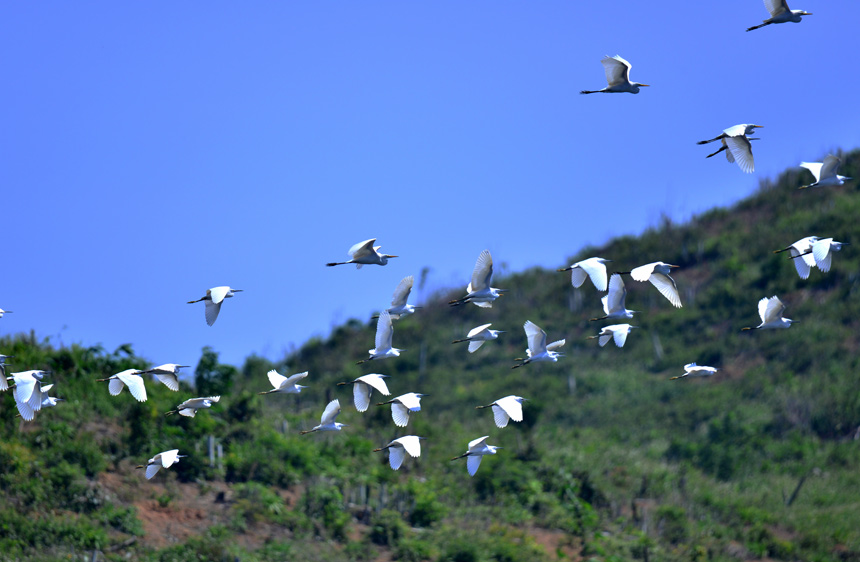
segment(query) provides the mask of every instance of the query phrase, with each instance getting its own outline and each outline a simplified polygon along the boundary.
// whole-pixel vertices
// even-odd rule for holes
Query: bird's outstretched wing
[[[223,301],[230,290],[230,287],[226,286],[220,286],[210,289],[208,292],[210,296],[213,303],[219,304]]]
[[[530,355],[536,355],[546,351],[546,333],[538,326],[529,320],[527,320],[523,325],[528,341],[528,350],[531,352]]]
[[[354,245],[349,249],[348,254],[352,259],[357,259],[368,255],[373,252],[373,245],[377,239],[375,238],[360,242]]]
[[[212,326],[215,322],[220,312],[221,307],[223,303],[221,301],[217,302],[207,300],[205,303],[205,318],[208,326]]]
[[[480,254],[473,271],[470,283],[466,292],[472,292],[484,290],[491,286],[493,271],[493,261],[490,251],[485,249]]]
[[[821,177],[826,178],[832,177],[836,175],[838,167],[840,163],[840,159],[832,155],[828,155],[824,160],[821,166],[820,173]]]
[[[604,302],[604,309],[606,314],[625,309],[625,301],[627,292],[621,275],[617,273],[610,277],[608,289],[608,293]]]
[[[392,402],[391,405],[392,414],[392,418],[395,424],[399,427],[404,427],[407,425],[409,417],[409,409],[401,403],[397,402]]]
[[[390,348],[392,344],[393,330],[393,323],[387,310],[380,313],[378,318],[377,329],[375,339],[375,347],[377,350]]]
[[[666,274],[658,273],[652,273],[650,277],[650,282],[664,297],[668,299],[673,306],[681,309],[682,305],[676,283],[672,277]]]
[[[607,273],[605,264],[595,260],[585,260],[584,262],[580,262],[580,266],[587,274],[598,291],[607,291]]]
[[[382,394],[387,396],[391,394],[386,384],[383,376],[379,374],[369,374],[359,377],[359,380],[380,392]]]
[[[630,275],[635,281],[642,282],[648,281],[654,269],[656,262],[637,267],[631,270]]]
[[[396,442],[400,443],[405,451],[414,458],[420,457],[421,451],[420,441],[419,436],[409,435],[393,440]]]
[[[728,137],[722,140],[726,142],[729,151],[743,172],[750,173],[754,173],[754,158],[751,149],[751,144],[747,137],[742,135],[735,137]]]
[[[476,473],[481,463],[483,457],[480,455],[473,455],[467,457],[467,469],[470,476],[474,476]]]
[[[294,374],[286,378],[285,381],[288,387],[296,384],[308,376],[309,372],[308,371],[300,373]]]
[[[831,251],[832,245],[831,247],[832,238],[828,238],[817,241],[812,244],[812,255],[818,268],[823,272],[829,272],[831,265],[832,252]]]
[[[287,380],[286,376],[282,375],[273,369],[268,372],[267,376],[270,383],[275,389],[281,388],[282,384]]]
[[[785,305],[780,300],[777,296],[773,296],[769,299],[763,299],[764,303],[762,307],[762,301],[760,301],[759,308],[759,312],[764,323],[768,323],[781,318],[785,309]]]
[[[820,181],[823,163],[813,162],[801,162],[798,166],[805,168],[810,171],[813,175],[816,182]]]
[[[620,348],[623,347],[626,341],[628,333],[628,330],[622,329],[618,329],[613,332],[613,337],[615,345]]]
[[[393,440],[388,447],[390,467],[395,471],[399,469],[405,457],[405,451],[403,446],[398,446],[400,440]]]
[[[406,303],[414,283],[414,276],[408,276],[400,281],[394,292],[391,303],[392,307],[397,307],[404,306]]]
[[[178,458],[178,449],[166,451],[161,453],[161,458],[163,468],[168,468],[176,462]]]
[[[325,425],[333,423],[341,411],[341,407],[338,399],[334,399],[327,405],[321,417],[321,425]]]
[[[786,0],[764,0],[764,4],[766,8],[771,15],[771,17],[775,17],[780,14],[789,10]]]
[[[491,322],[474,328],[468,332],[467,337],[467,338],[471,338],[475,336],[483,331],[487,329],[491,326]]]
[[[610,87],[629,81],[629,71],[632,65],[627,61],[618,55],[612,57],[606,56],[600,61],[604,66],[607,82]]]

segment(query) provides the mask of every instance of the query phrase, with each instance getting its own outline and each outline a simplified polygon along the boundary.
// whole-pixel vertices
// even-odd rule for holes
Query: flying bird
[[[833,253],[841,250],[843,245],[850,244],[847,242],[840,242],[836,241],[832,238],[826,238],[814,241],[811,246],[811,253],[814,258],[816,266],[823,272],[828,272],[831,267],[831,260]]]
[[[797,241],[787,247],[773,252],[775,254],[787,251],[790,251],[790,259],[792,259],[796,270],[801,279],[808,279],[811,267],[816,267],[814,256],[812,256],[812,244],[819,239],[817,236],[808,236]]]
[[[140,465],[135,468],[140,469],[145,468],[145,475],[146,479],[152,479],[161,468],[168,468],[179,461],[180,458],[184,458],[188,455],[178,455],[178,449],[171,450],[162,452],[156,455],[148,461],[146,465]]]
[[[494,300],[506,292],[508,290],[495,288],[491,287],[493,272],[493,262],[491,254],[488,250],[483,250],[479,256],[474,267],[470,282],[466,289],[467,295],[459,299],[450,301],[448,305],[455,306],[470,302],[482,308],[492,308],[492,304]]]
[[[800,166],[805,168],[811,172],[815,178],[815,182],[811,184],[800,186],[799,189],[804,189],[813,187],[840,186],[852,178],[836,174],[842,161],[837,157],[829,154],[822,163],[812,162],[801,162]]]
[[[557,362],[558,358],[564,355],[554,350],[564,346],[566,340],[562,339],[549,344],[546,343],[547,334],[540,328],[528,319],[523,325],[528,341],[528,347],[526,351],[527,358],[516,358],[515,361],[521,361],[521,363],[515,364],[512,369],[520,367],[533,362],[544,362],[548,361]]]
[[[792,22],[797,23],[801,22],[801,17],[814,14],[801,10],[790,10],[786,0],[764,0],[765,6],[771,16],[769,19],[763,20],[762,24],[750,27],[745,31],[751,31],[772,24]]]
[[[476,409],[491,408],[494,416],[494,422],[498,428],[503,428],[507,426],[509,421],[521,422],[523,418],[522,402],[528,399],[517,396],[511,395],[497,400],[490,404],[483,406],[477,406]]]
[[[317,431],[341,431],[342,428],[347,426],[346,424],[335,422],[336,418],[342,410],[338,399],[334,399],[327,405],[321,417],[320,424],[307,431],[301,431],[300,434],[302,435]]]
[[[789,328],[793,322],[798,322],[797,320],[793,320],[783,317],[785,306],[776,295],[769,298],[762,298],[758,304],[758,311],[761,318],[762,322],[759,326],[742,328],[742,331],[758,329],[780,329]]]
[[[621,272],[630,274],[635,281],[642,282],[649,281],[676,308],[682,307],[682,305],[676,283],[669,274],[673,268],[677,268],[680,266],[668,264],[662,261],[658,261],[635,268],[628,272]]]
[[[610,340],[614,340],[615,345],[620,348],[624,346],[628,335],[633,329],[638,327],[627,324],[619,324],[615,325],[604,326],[599,334],[595,336],[588,336],[588,339],[598,339],[599,346],[601,347],[605,346]]]
[[[143,371],[141,374],[152,374],[162,383],[172,391],[179,391],[179,386],[178,375],[181,368],[188,368],[190,366],[174,364],[163,364],[148,370]]]
[[[557,269],[558,272],[571,271],[571,280],[573,287],[578,288],[583,284],[586,278],[590,278],[595,287],[599,291],[607,291],[607,272],[605,264],[612,261],[610,260],[598,257],[593,257],[575,263],[566,268]]]
[[[8,377],[3,377],[0,383],[0,391],[8,389],[8,380],[13,380],[15,386],[16,394],[19,398],[15,399],[25,402],[29,401],[36,388],[38,383],[43,380],[44,374],[50,374],[50,371],[38,370],[30,370],[26,371],[13,373]]]
[[[389,375],[375,374],[368,374],[359,377],[350,382],[339,382],[338,386],[348,385],[353,384],[353,399],[356,410],[360,412],[364,412],[368,409],[372,392],[374,389],[386,396],[391,395],[384,380]]]
[[[714,375],[718,370],[717,368],[706,366],[698,366],[695,362],[684,365],[685,373],[682,375],[670,378],[670,380],[675,380],[687,377],[708,377]]]
[[[331,267],[338,265],[355,264],[357,269],[361,269],[363,265],[387,265],[389,259],[398,257],[399,256],[379,253],[380,246],[372,246],[376,241],[376,237],[356,244],[351,247],[348,252],[350,259],[344,262],[330,262],[325,265]]]
[[[632,66],[629,62],[617,55],[613,57],[606,56],[601,61],[604,67],[608,87],[594,91],[582,90],[580,94],[605,93],[627,93],[638,94],[641,87],[648,87],[648,84],[629,81],[629,72]]]
[[[471,477],[474,476],[480,466],[483,456],[496,454],[497,450],[502,449],[502,447],[489,445],[486,442],[489,436],[484,436],[469,442],[467,452],[462,455],[452,458],[453,461],[467,456],[467,469]]]
[[[211,408],[213,404],[220,402],[220,396],[213,396],[211,397],[202,397],[189,399],[178,405],[176,409],[165,413],[166,416],[177,414],[187,417],[195,417],[197,410]]]
[[[368,351],[369,355],[367,359],[357,361],[356,364],[361,364],[373,360],[399,356],[404,349],[399,349],[392,347],[393,329],[393,324],[388,311],[383,311],[379,316],[377,323],[377,327],[375,339],[375,348]]]
[[[632,318],[636,311],[625,309],[625,302],[627,292],[625,288],[621,274],[616,273],[611,276],[609,282],[608,293],[600,299],[606,316],[590,319],[590,321],[595,321],[609,319]]]
[[[309,373],[305,372],[292,375],[288,377],[280,374],[274,369],[267,373],[270,384],[274,387],[270,390],[257,393],[260,394],[278,393],[293,394],[301,393],[301,389],[308,387],[297,384],[297,383],[307,377]]]
[[[504,333],[504,331],[498,330],[490,330],[491,322],[477,327],[469,331],[466,338],[454,340],[452,344],[469,341],[468,352],[473,353],[481,347],[485,341],[493,340],[498,338],[499,334]]]
[[[239,289],[233,289],[228,286],[219,286],[207,290],[205,296],[197,300],[192,301],[188,301],[188,304],[193,304],[198,302],[205,301],[205,316],[207,324],[211,326],[214,324],[220,312],[221,307],[225,298],[233,297],[235,293],[244,291]]]
[[[391,303],[391,307],[387,310],[392,320],[398,320],[403,317],[412,314],[421,307],[407,304],[407,300],[413,287],[414,281],[414,277],[410,275],[401,280],[394,292]]]
[[[13,395],[20,417],[26,421],[33,421],[36,412],[40,411],[42,407],[51,407],[56,405],[61,399],[49,397],[48,393],[54,385],[50,384],[42,386],[40,379],[36,379],[33,385],[31,394],[25,399],[23,393],[23,387],[16,385],[13,391]]]
[[[147,396],[144,381],[141,375],[142,371],[135,369],[127,369],[108,378],[102,379],[97,379],[97,382],[109,382],[109,392],[113,397],[120,394],[124,386],[128,387],[129,391],[136,400],[140,402],[146,402]]]
[[[414,458],[420,457],[421,451],[420,441],[426,438],[412,435],[408,435],[392,440],[388,445],[373,450],[373,452],[379,452],[385,450],[389,450],[389,463],[391,467],[395,471],[399,469],[407,453]]]
[[[748,173],[754,172],[754,159],[751,148],[750,140],[758,140],[760,139],[747,137],[754,132],[755,128],[762,128],[763,126],[751,124],[740,124],[725,129],[722,134],[712,139],[697,142],[697,144],[706,144],[717,140],[721,140],[721,148],[705,157],[709,158],[725,150],[728,163],[737,163],[743,172]]]
[[[385,402],[377,403],[378,406],[389,404],[391,405],[392,418],[395,424],[399,427],[405,427],[408,423],[410,414],[421,410],[420,400],[425,394],[407,393]]]

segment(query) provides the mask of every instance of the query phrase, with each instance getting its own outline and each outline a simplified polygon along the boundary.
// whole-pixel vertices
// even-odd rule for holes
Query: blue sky
[[[109,351],[126,341],[154,363],[195,364],[204,345],[212,345],[226,362],[239,364],[252,352],[278,361],[288,349],[354,316],[363,319],[387,304],[399,279],[430,267],[426,290],[465,285],[479,252],[487,247],[510,272],[537,265],[555,269],[586,244],[601,244],[616,235],[641,232],[665,214],[678,220],[751,194],[760,182],[800,162],[858,146],[857,75],[850,48],[860,14],[857,1],[792,0],[790,7],[814,12],[801,23],[776,25],[745,33],[768,15],[760,0],[733,0],[711,5],[676,1],[634,2],[291,2],[7,3],[1,8],[4,85],[0,135],[4,274],[0,280],[0,308],[16,311],[0,320],[0,334],[33,331],[58,343],[103,344]],[[694,143],[739,122],[763,124],[755,147],[756,173],[748,175]],[[633,64],[631,79],[653,85],[637,94],[579,96],[579,90],[605,87],[601,57],[621,54]],[[323,267],[327,261],[342,260],[351,244],[372,237],[397,258],[384,268]],[[217,284],[246,291],[226,303],[215,327],[205,326],[202,304],[186,305]]]

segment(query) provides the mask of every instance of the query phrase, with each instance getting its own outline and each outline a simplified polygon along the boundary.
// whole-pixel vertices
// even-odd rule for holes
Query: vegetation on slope
[[[489,310],[468,305],[452,309],[444,303],[462,292],[435,295],[415,314],[395,323],[395,345],[407,350],[400,358],[355,365],[371,346],[376,322],[349,321],[324,340],[314,339],[276,365],[252,355],[240,369],[219,363],[216,352],[205,348],[194,378],[176,393],[148,380],[149,401],[140,405],[126,394],[112,398],[96,378],[147,365],[128,345],[111,353],[78,345],[56,348],[31,336],[0,338],[0,352],[15,356],[16,367],[52,369],[58,395],[69,400],[27,424],[13,418],[14,404],[8,392],[1,396],[0,481],[0,558],[52,560],[98,549],[106,559],[196,560],[370,559],[423,560],[611,560],[860,559],[857,431],[860,425],[858,253],[850,246],[835,256],[833,270],[800,281],[786,255],[771,253],[809,234],[857,242],[860,196],[855,186],[797,191],[805,172],[795,169],[732,208],[712,210],[681,226],[667,222],[638,236],[622,237],[571,256],[569,263],[594,255],[610,258],[619,271],[659,259],[682,266],[675,275],[685,307],[675,310],[652,286],[627,280],[628,307],[642,311],[631,323],[639,326],[622,350],[585,339],[603,324],[586,321],[600,311],[599,295],[590,284],[573,290],[568,275],[538,268],[496,280],[495,285],[511,290]],[[351,406],[351,387],[335,385],[370,372],[387,373],[393,395],[416,391],[427,394],[407,429],[397,430],[385,406],[360,414]],[[558,362],[509,369],[526,345],[521,325],[529,318],[555,339],[566,337],[565,357]],[[741,332],[740,327],[758,325],[757,300],[777,294],[787,306],[787,316],[802,322],[788,330]],[[422,455],[393,473],[385,455],[371,451],[406,433],[425,436]],[[488,411],[473,409],[510,393],[526,397],[525,420],[497,430]],[[463,462],[448,461],[481,434],[504,448],[469,479]],[[257,396],[267,385],[265,373],[274,366],[283,372],[311,371],[301,395]],[[326,403],[337,396],[345,408],[338,420],[351,425],[335,435],[297,435],[315,425]],[[171,447],[190,455],[149,482],[131,467]],[[472,355],[450,342],[486,321],[507,332]],[[222,402],[192,419],[162,416],[187,397],[223,394]],[[692,361],[721,368],[711,379],[668,381]],[[844,175],[858,177],[858,152],[845,156]],[[223,458],[209,462],[209,440],[223,448]]]

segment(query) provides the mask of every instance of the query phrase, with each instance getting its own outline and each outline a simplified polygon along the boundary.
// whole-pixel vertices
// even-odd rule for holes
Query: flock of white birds
[[[588,278],[598,291],[608,293],[601,298],[604,315],[591,321],[631,319],[637,311],[626,309],[626,291],[623,274],[638,282],[649,282],[676,308],[682,307],[678,287],[669,272],[678,266],[658,261],[608,276],[606,264],[612,261],[599,257],[592,257],[557,271],[570,271],[573,288],[580,288]],[[11,388],[20,418],[30,422],[42,408],[55,407],[62,399],[48,396],[54,385],[41,383],[49,371],[31,370],[6,374],[8,356],[0,354],[0,392]],[[414,313],[419,307],[407,303],[414,281],[411,275],[401,281],[395,290],[390,307],[378,315],[374,349],[357,364],[399,356],[403,350],[393,347],[394,321]],[[807,279],[813,266],[824,272],[830,271],[832,255],[848,243],[827,238],[808,236],[774,253],[788,251],[801,279]],[[147,370],[130,369],[98,381],[107,382],[110,395],[117,396],[126,388],[140,403],[147,400],[143,375],[150,374],[174,392],[179,390],[178,374],[184,366],[170,363]],[[464,296],[449,303],[452,307],[469,303],[488,309],[507,291],[492,286],[493,260],[489,250],[483,250],[478,258]],[[750,140],[759,140],[751,136],[762,125],[740,124],[725,129],[720,135],[697,144],[720,141],[721,147],[707,158],[725,151],[728,162],[737,164],[743,172],[752,173],[755,168]],[[547,344],[547,333],[528,319],[523,325],[528,343],[524,358],[515,359],[514,369],[536,362],[556,362],[564,355],[558,351],[565,343],[564,339]],[[629,81],[630,63],[618,55],[602,59],[608,86],[599,90],[582,90],[581,94],[602,93],[636,93],[650,85]],[[373,373],[337,385],[353,385],[353,404],[358,412],[367,412],[374,391],[383,396],[391,396],[383,374]],[[360,270],[364,265],[386,265],[395,255],[380,253],[374,237],[350,247],[348,261],[326,263],[330,267],[352,263]],[[843,185],[849,178],[838,174],[839,158],[830,154],[822,163],[801,163],[816,179],[800,189]],[[785,306],[777,296],[762,298],[757,305],[761,324],[743,330],[788,328],[796,321],[784,317]],[[491,408],[496,426],[500,428],[523,420],[523,397],[509,395],[477,408]],[[422,436],[404,435],[373,451],[388,451],[391,469],[399,470],[406,456],[420,457]],[[423,394],[410,392],[376,404],[391,406],[392,420],[397,427],[406,427],[412,414],[420,411]],[[798,22],[810,13],[800,10],[790,10],[785,0],[763,0],[771,17],[746,30],[751,31],[772,24]],[[220,285],[207,290],[205,296],[189,303],[205,302],[205,322],[211,327],[218,318],[223,302],[242,290]],[[487,444],[488,435],[469,441],[466,453],[452,459],[467,458],[467,472],[474,477],[485,455],[494,455],[501,447]],[[267,374],[272,389],[258,394],[299,394],[304,387],[298,383],[308,378],[308,372],[285,376],[273,370]],[[628,323],[605,325],[597,335],[591,336],[602,347],[612,340],[620,349],[635,326]],[[491,324],[484,324],[469,331],[466,336],[451,343],[469,342],[468,351],[474,354],[485,342],[497,339],[503,331],[490,329]],[[342,409],[336,398],[327,404],[317,425],[301,434],[323,431],[339,431],[347,425],[335,421]],[[138,468],[145,468],[145,478],[150,479],[162,468],[169,468],[184,456],[175,449],[159,453]],[[194,417],[199,409],[209,409],[220,400],[220,396],[189,398],[167,414]],[[672,379],[713,376],[717,368],[690,363],[684,366],[685,373]],[[11,311],[0,309],[0,318]]]

